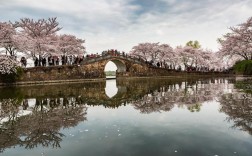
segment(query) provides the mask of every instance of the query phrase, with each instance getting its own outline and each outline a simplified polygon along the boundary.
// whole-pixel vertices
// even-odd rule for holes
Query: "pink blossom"
[[[246,22],[239,25],[235,27],[232,27],[230,28],[231,32],[224,35],[222,39],[219,39],[219,43],[221,44],[220,55],[221,57],[229,59],[233,59],[237,60],[240,59],[251,60],[252,58],[252,17],[250,17]]]
[[[13,57],[5,55],[0,55],[0,74],[7,74],[16,73],[17,70],[16,69],[18,66],[18,62],[13,59]]]

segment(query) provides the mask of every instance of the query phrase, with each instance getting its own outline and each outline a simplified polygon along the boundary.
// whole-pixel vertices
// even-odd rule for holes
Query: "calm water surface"
[[[115,156],[138,156],[142,155],[149,156],[157,155],[176,156],[252,156],[252,80],[248,78],[172,79],[163,78],[151,79],[144,79],[116,80],[109,80],[102,82],[93,82],[76,84],[12,87],[0,88],[0,155],[7,156],[23,155],[28,156],[62,156],[77,155],[98,156],[104,155]]]

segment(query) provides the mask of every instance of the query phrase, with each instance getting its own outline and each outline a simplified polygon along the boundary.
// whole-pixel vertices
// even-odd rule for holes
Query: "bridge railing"
[[[104,60],[109,59],[113,59],[111,58],[119,59],[117,58],[121,59],[126,60],[139,64],[143,65],[146,63],[144,62],[139,59],[128,55],[124,55],[120,54],[121,55],[100,55],[93,57],[87,57],[83,60],[82,64],[88,64]]]

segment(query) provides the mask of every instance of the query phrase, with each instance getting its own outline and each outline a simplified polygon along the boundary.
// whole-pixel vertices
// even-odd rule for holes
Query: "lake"
[[[155,155],[164,156],[252,156],[252,79],[248,77],[194,78],[143,78],[113,79],[105,81],[65,84],[7,87],[0,87],[0,156],[14,156],[18,155],[31,156],[76,156],[80,155],[95,156],[107,155],[112,156],[151,156]]]

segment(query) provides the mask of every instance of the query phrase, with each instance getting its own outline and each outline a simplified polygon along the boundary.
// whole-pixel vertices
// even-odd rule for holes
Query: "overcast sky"
[[[52,17],[57,17],[61,27],[63,27],[60,33],[74,34],[78,37],[86,40],[85,45],[88,53],[99,53],[104,50],[109,49],[116,49],[127,52],[134,46],[142,42],[154,42],[167,43],[174,47],[178,45],[183,45],[190,40],[197,40],[201,43],[202,47],[214,50],[218,50],[217,38],[228,32],[228,27],[234,26],[247,20],[252,14],[252,0],[0,0],[0,21],[14,21],[26,17],[36,19]]]

